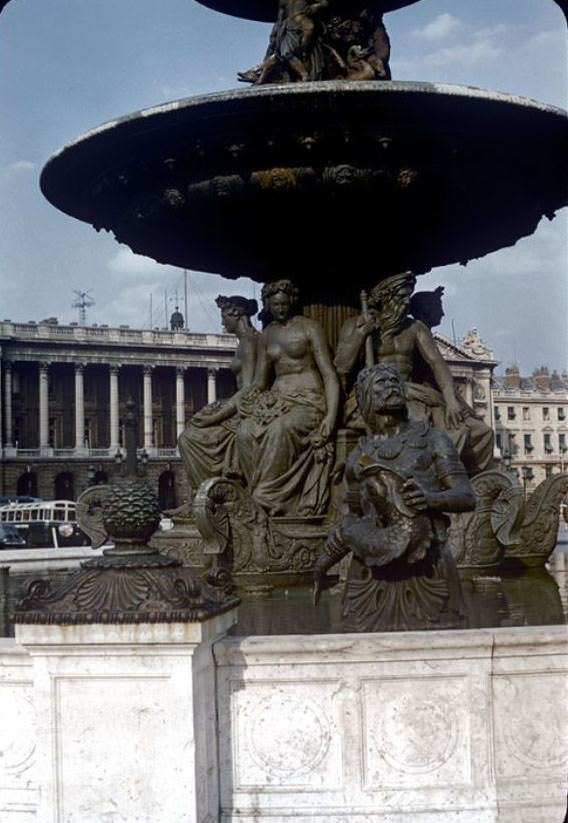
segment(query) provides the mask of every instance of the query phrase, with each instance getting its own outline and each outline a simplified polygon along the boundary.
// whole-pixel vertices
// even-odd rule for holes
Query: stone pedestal
[[[0,637],[0,692],[1,720],[0,743],[0,822],[5,823],[40,823],[36,815],[38,791],[36,753],[36,724],[34,706],[33,675],[32,661],[26,651],[16,644],[13,639]]]
[[[215,675],[212,645],[235,621],[236,609],[201,623],[161,623],[69,625],[17,625],[17,641],[32,655],[38,753],[37,780],[41,788],[37,819],[43,823],[100,823],[107,820],[117,823],[212,823],[218,819],[218,781],[215,697]]]
[[[312,636],[229,637],[216,645],[220,761],[221,823],[320,823],[539,823],[562,823],[566,809],[566,768],[568,764],[568,646],[565,626],[462,631]]]

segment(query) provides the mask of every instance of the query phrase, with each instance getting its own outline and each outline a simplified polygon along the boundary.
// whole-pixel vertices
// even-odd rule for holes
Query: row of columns
[[[13,417],[12,410],[13,384],[12,379],[12,362],[5,361],[2,375],[2,361],[0,361],[0,382],[3,377],[4,395],[4,403],[0,403],[0,448],[3,421],[4,445],[12,448]],[[49,363],[39,362],[39,448],[47,448],[49,443]],[[84,363],[75,364],[74,385],[75,413],[75,450],[81,450],[84,446],[85,407],[84,398]],[[116,451],[119,447],[119,390],[118,377],[120,365],[109,365],[110,451]],[[145,449],[152,448],[152,366],[143,366],[143,440]],[[184,367],[176,367],[175,400],[177,438],[181,434],[185,426],[185,398]],[[207,368],[207,403],[216,401],[216,368]],[[2,406],[4,411],[4,416],[2,421]]]

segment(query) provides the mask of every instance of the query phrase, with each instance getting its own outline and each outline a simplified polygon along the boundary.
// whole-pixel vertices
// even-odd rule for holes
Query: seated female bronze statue
[[[263,286],[263,320],[268,322],[260,336],[255,380],[251,391],[242,393],[238,403],[241,421],[236,432],[237,458],[252,498],[271,514],[308,516],[322,513],[328,501],[332,447],[329,442],[337,417],[339,397],[339,383],[321,326],[315,321],[294,312],[299,292],[290,280],[282,280]]]
[[[229,399],[217,401],[206,406],[194,415],[189,424],[179,437],[178,445],[188,480],[191,498],[195,493],[200,483],[209,478],[231,470],[234,466],[234,437],[238,421],[236,395]],[[255,372],[257,343],[260,333],[252,326],[250,318],[258,311],[257,301],[240,296],[220,296],[215,300],[221,311],[222,321],[226,331],[237,336],[238,344],[231,366],[235,374],[238,389],[245,389],[251,385]]]

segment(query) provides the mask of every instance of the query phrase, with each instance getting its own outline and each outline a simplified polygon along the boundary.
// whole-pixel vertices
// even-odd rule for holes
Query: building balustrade
[[[99,457],[114,456],[114,451],[110,448],[95,448],[87,450],[88,456],[95,458]]]
[[[114,341],[122,346],[129,341],[138,343],[142,342],[152,346],[177,347],[181,345],[188,349],[217,349],[227,353],[230,360],[230,353],[236,346],[234,335],[210,333],[197,333],[180,330],[159,329],[147,330],[134,329],[123,327],[63,325],[47,323],[14,323],[4,320],[0,325],[0,337],[7,339],[27,339],[60,340],[64,337],[66,343],[80,342],[88,339],[93,342],[98,340],[110,343]]]
[[[118,452],[123,457],[123,450],[107,448],[84,448],[80,449],[70,448],[53,448],[48,446],[40,448],[20,448],[12,446],[3,448],[3,456],[21,460],[28,459],[38,459],[44,457],[66,460],[75,459],[100,459],[111,458],[115,460]],[[176,459],[180,457],[177,447],[153,447],[145,449],[141,447],[139,451],[141,455],[144,451],[149,459]]]

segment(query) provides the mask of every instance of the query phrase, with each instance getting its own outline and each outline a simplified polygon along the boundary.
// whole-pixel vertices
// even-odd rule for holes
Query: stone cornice
[[[474,356],[467,350],[458,343],[454,343],[450,339],[438,332],[434,332],[434,337],[444,359],[450,361],[456,361],[470,364],[475,367],[484,366],[493,368],[500,362],[493,358],[489,357]]]
[[[24,324],[0,321],[0,339],[2,355],[7,361],[35,361],[46,358],[55,363],[115,364],[119,361],[123,365],[181,367],[187,368],[228,367],[233,357],[237,342],[233,335],[223,334],[196,334],[163,330],[143,330],[103,327],[62,326],[47,324]]]

